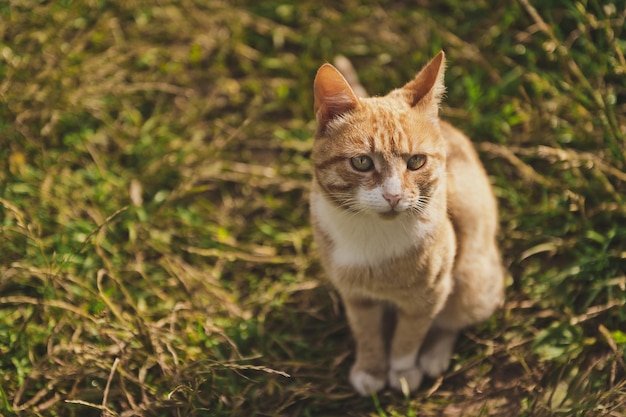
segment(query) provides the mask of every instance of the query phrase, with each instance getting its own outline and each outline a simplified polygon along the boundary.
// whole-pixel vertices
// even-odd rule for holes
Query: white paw
[[[350,374],[350,381],[355,390],[362,396],[368,396],[377,392],[384,388],[386,384],[385,378],[375,376],[363,370],[353,368]]]
[[[419,361],[419,366],[429,377],[436,378],[442,374],[449,368],[450,361],[452,355],[446,352],[443,353],[439,352],[439,353],[433,350],[429,350],[420,356]]]
[[[400,370],[396,370],[390,369],[388,377],[390,386],[393,388],[406,394],[416,390],[420,385],[422,381],[423,375],[422,371],[417,367],[411,367],[411,368]]]
[[[446,332],[444,333],[439,333],[436,338],[424,351],[420,353],[419,360],[419,366],[429,377],[436,378],[443,374],[449,367],[453,350],[454,344],[457,334],[456,332]]]

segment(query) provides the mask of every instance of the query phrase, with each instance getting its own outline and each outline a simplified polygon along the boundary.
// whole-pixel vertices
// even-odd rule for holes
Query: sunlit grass
[[[3,41],[0,45],[0,279],[0,410],[2,415],[115,416],[209,416],[290,415],[313,416],[625,416],[626,230],[626,109],[625,10],[619,3],[583,2],[433,2],[419,6],[394,2],[300,3],[196,1],[148,3],[133,1],[17,2],[0,7]],[[308,221],[309,154],[314,127],[311,84],[317,67],[340,53],[350,57],[370,92],[379,95],[407,81],[442,47],[448,55],[447,98],[441,113],[472,137],[491,176],[501,207],[501,246],[510,275],[506,306],[485,324],[468,330],[459,342],[452,367],[442,380],[429,381],[410,398],[386,391],[374,399],[356,397],[346,380],[354,349],[339,301],[317,262]]]

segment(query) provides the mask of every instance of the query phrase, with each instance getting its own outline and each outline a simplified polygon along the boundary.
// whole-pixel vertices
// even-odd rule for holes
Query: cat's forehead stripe
[[[398,153],[408,152],[410,145],[411,132],[407,130],[406,115],[389,106],[382,106],[378,105],[370,110],[369,118],[371,129],[371,135],[369,135],[369,146],[372,151],[383,151],[387,153],[392,150]]]

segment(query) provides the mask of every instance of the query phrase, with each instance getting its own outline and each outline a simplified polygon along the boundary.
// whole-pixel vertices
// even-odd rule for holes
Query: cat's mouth
[[[397,216],[401,214],[401,212],[397,211],[394,209],[390,209],[390,210],[382,212],[378,212],[379,216],[384,219],[393,219],[397,217]]]

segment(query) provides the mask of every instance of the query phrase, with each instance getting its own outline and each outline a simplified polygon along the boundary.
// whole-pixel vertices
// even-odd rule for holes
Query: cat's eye
[[[373,160],[369,156],[363,155],[359,155],[361,156],[352,157],[350,160],[352,167],[356,170],[361,172],[365,172],[370,170],[374,167]]]
[[[426,161],[426,155],[420,154],[416,155],[414,155],[409,158],[407,162],[407,168],[410,170],[414,171],[419,169],[425,165]]]

